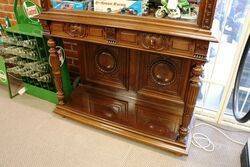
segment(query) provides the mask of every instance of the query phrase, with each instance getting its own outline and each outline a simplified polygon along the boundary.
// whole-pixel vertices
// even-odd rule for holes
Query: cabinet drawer
[[[150,108],[137,105],[136,108],[136,123],[138,128],[144,131],[154,135],[172,139],[174,140],[176,139],[179,125],[179,117],[176,115],[171,114],[164,110],[159,110],[159,108]]]
[[[90,113],[99,117],[115,122],[119,123],[123,123],[126,122],[127,118],[128,104],[127,102],[116,99],[109,97],[102,96],[96,95],[90,95],[89,100]]]

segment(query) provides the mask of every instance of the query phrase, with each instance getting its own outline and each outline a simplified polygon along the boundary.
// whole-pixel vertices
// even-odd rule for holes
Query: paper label
[[[34,4],[33,6],[27,7],[28,6],[25,7],[26,11],[27,14],[29,18],[32,18],[38,15],[39,13],[36,6]]]
[[[125,8],[132,9],[136,11],[138,15],[141,15],[143,10],[143,5],[144,1],[140,0],[118,0],[120,1],[114,0],[94,0],[94,11],[105,12],[117,13],[120,12],[121,9]]]

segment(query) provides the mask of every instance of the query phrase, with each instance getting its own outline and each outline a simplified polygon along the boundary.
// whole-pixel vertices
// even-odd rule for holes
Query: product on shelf
[[[38,81],[40,82],[44,82],[48,83],[51,82],[51,78],[52,78],[50,74],[46,74],[42,76],[37,78]]]
[[[74,10],[78,11],[83,10],[91,10],[92,8],[92,1],[88,0],[84,1],[78,1],[62,0],[51,0],[51,5],[52,3],[53,8],[57,9]]]
[[[1,51],[4,56],[5,54],[5,62],[12,65],[8,69],[7,67],[7,72],[10,73],[21,76],[24,81],[33,85],[35,85],[50,90],[54,90],[52,79],[50,72],[50,67],[47,59],[38,54],[42,54],[39,51],[38,41],[35,39],[30,39],[26,37],[23,40],[22,36],[9,36],[5,35],[2,39],[3,39],[4,47]]]
[[[94,11],[102,12],[115,13],[128,14],[137,15],[141,15],[143,14],[145,9],[146,9],[146,5],[147,1],[145,0],[122,0],[118,1],[114,0],[94,0]]]
[[[193,4],[192,4],[187,0],[161,0],[161,2],[162,6],[159,6],[159,8],[155,13],[155,17],[160,18],[168,17],[173,19],[177,19],[179,18],[191,20],[197,19],[198,7],[195,3]]]

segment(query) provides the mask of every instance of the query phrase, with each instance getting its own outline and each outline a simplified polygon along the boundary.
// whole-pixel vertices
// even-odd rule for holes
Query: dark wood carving
[[[196,44],[194,55],[194,58],[206,61],[207,54],[209,43],[210,42],[198,40],[197,39]]]
[[[111,87],[119,89],[128,89],[128,63],[129,57],[126,49],[122,49],[95,45],[89,44],[87,47],[87,53],[85,56],[85,62],[86,66],[82,68],[84,68],[86,81]]]
[[[72,37],[84,37],[86,34],[86,26],[81,24],[73,23],[68,23],[64,25],[64,31]]]
[[[145,131],[147,131],[150,133],[157,135],[174,140],[175,140],[178,133],[178,117],[157,111],[153,110],[155,109],[140,107],[142,106],[137,106],[136,115],[136,121],[139,127]]]
[[[122,123],[126,122],[127,118],[128,103],[120,100],[114,99],[107,97],[99,96],[95,96],[91,95],[89,100],[90,112],[102,118],[104,118],[118,123]]]
[[[190,135],[191,121],[196,99],[200,86],[200,79],[208,50],[209,42],[216,42],[216,38],[211,35],[210,28],[212,24],[216,0],[201,0],[197,23],[170,19],[158,19],[149,17],[142,17],[114,14],[108,14],[88,11],[72,12],[51,9],[50,0],[41,0],[43,11],[39,18],[44,30],[44,34],[51,38],[48,42],[50,49],[50,56],[59,102],[54,112],[92,126],[99,128],[154,146],[182,154],[188,153]],[[64,38],[78,43],[79,63],[81,82],[79,86],[75,88],[70,97],[65,100],[62,87],[62,80],[60,70],[60,65],[53,38]]]
[[[141,41],[140,40],[142,46],[146,49],[160,50],[163,50],[165,46],[165,40],[164,36],[154,34],[142,33],[141,36],[142,36]]]
[[[116,35],[116,29],[111,27],[106,27],[105,29],[106,35],[106,39],[109,45],[110,44],[116,44],[117,40],[115,39],[117,38]]]
[[[201,2],[201,3],[199,11],[200,13],[198,19],[198,24],[199,24],[201,28],[206,29],[210,29],[212,26],[213,19],[216,5],[216,0],[204,0],[202,1]]]
[[[201,82],[200,78],[203,73],[203,66],[204,62],[202,61],[195,61],[193,67],[191,71],[191,75],[189,83],[187,92],[186,93],[186,99],[182,122],[182,124],[179,131],[179,141],[184,143],[188,140],[187,139],[186,137],[189,132],[189,125],[191,120],[193,116],[193,112],[201,84],[200,82]]]
[[[52,9],[51,1],[47,0],[40,0],[40,3],[43,11],[46,11],[50,9],[51,7]]]
[[[183,71],[182,68],[184,67],[188,68],[189,62],[190,61],[186,61],[178,59],[174,59],[170,57],[163,56],[155,54],[148,54],[144,53],[141,57],[140,62],[141,63],[139,75],[140,78],[139,83],[138,93],[141,93],[145,95],[154,94],[157,96],[161,95],[164,96],[172,95],[176,97],[177,98],[183,99],[184,97],[184,93],[185,89],[183,89],[184,86],[187,81],[188,76],[188,72],[187,71]]]
[[[167,61],[162,60],[158,60],[152,64],[150,68],[151,68],[151,74],[152,78],[157,84],[165,86],[165,85],[169,85],[175,81],[176,75],[176,70],[174,65]]]
[[[48,41],[48,46],[50,47],[49,51],[50,55],[50,57],[49,57],[52,68],[52,71],[54,76],[54,80],[56,87],[57,91],[57,95],[59,103],[59,105],[63,105],[64,103],[64,93],[62,88],[62,84],[61,69],[60,67],[61,63],[59,59],[59,57],[57,53],[56,44],[55,42],[51,37]]]
[[[102,50],[98,52],[95,57],[95,61],[97,66],[99,70],[105,73],[110,73],[114,71],[116,69],[117,65],[117,61],[116,61],[114,56],[107,50]]]
[[[43,28],[43,33],[44,35],[48,35],[51,34],[50,27],[50,21],[44,20],[40,20],[40,22]]]
[[[69,25],[76,25],[71,23],[64,24],[59,22],[52,22],[51,24],[47,24],[51,34],[58,35],[64,38],[70,38],[74,37],[74,39],[84,41],[102,44],[114,45],[120,47],[127,47],[125,48],[144,50],[150,52],[156,52],[162,54],[169,55],[177,57],[182,57],[191,58],[195,59],[200,60],[202,56],[207,54],[197,52],[196,44],[197,46],[201,43],[207,43],[204,45],[208,45],[208,41],[191,39],[189,38],[176,37],[172,35],[162,35],[129,30],[111,28],[109,27],[95,26],[83,24],[78,24],[71,29],[79,33],[72,33],[69,28]]]

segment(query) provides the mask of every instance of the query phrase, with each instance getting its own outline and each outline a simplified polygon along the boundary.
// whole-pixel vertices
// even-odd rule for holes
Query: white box
[[[104,12],[119,13],[123,8],[132,9],[136,11],[137,15],[142,15],[145,6],[144,2],[146,1],[142,0],[94,0],[94,11]]]

